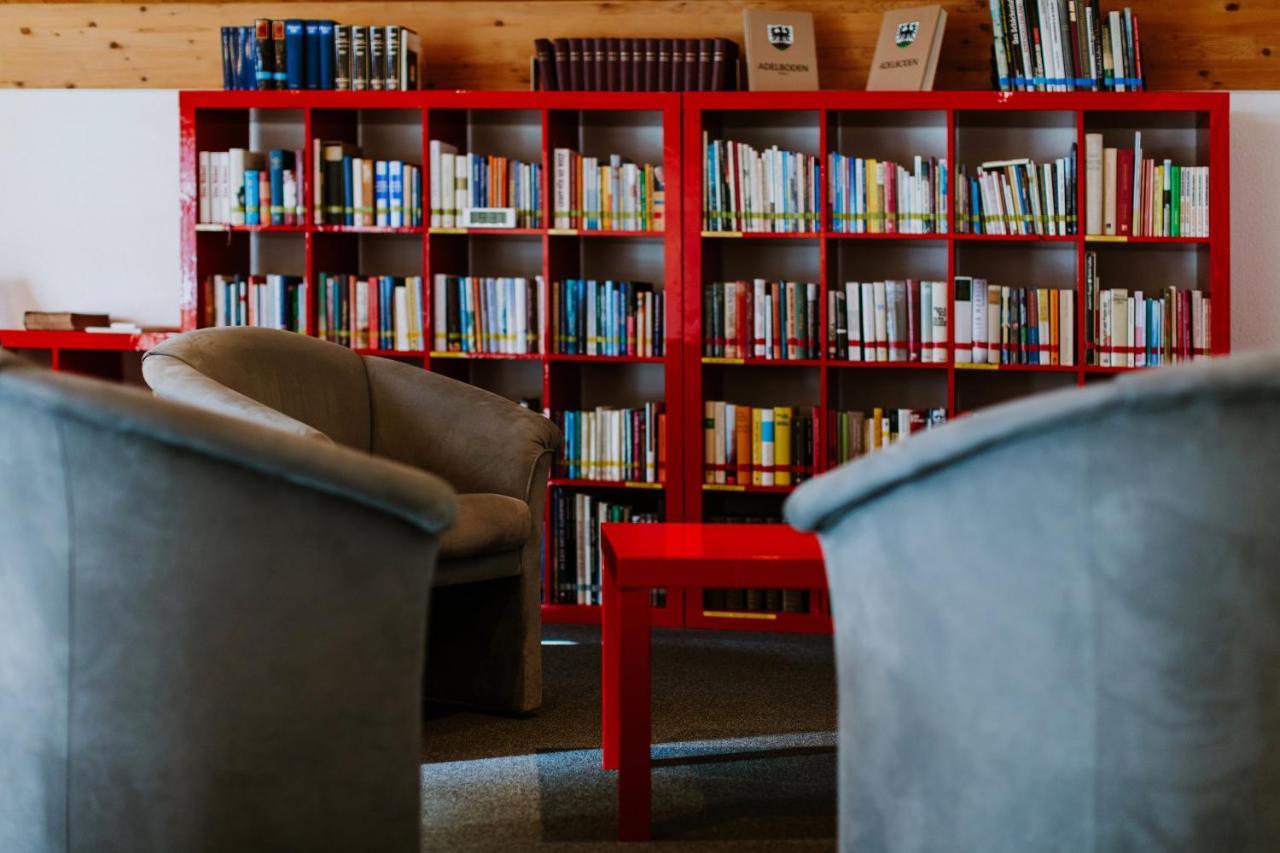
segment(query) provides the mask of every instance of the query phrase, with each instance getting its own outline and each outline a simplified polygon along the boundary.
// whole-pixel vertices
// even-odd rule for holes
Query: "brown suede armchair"
[[[458,492],[457,521],[443,536],[431,602],[426,689],[429,698],[504,712],[529,713],[541,704],[540,571],[543,508],[550,463],[562,440],[558,429],[547,418],[479,388],[388,359],[361,356],[343,347],[295,333],[253,328],[203,329],[178,336],[149,351],[143,361],[144,378],[157,395],[323,441],[330,441],[414,466],[443,478]]]

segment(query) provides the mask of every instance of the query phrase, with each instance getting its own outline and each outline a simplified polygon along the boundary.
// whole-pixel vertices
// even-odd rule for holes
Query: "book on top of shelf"
[[[30,310],[23,313],[23,327],[28,330],[51,331],[81,331],[91,326],[110,326],[109,314],[69,312],[61,311],[38,311]]]
[[[379,90],[415,90],[419,88],[421,47],[419,35],[412,29],[399,25],[379,26],[338,25],[333,20],[270,19],[260,18],[250,27],[222,27],[221,44],[224,89],[235,90],[309,89],[340,90],[369,88]]]
[[[949,194],[947,163],[945,158],[915,156],[910,169],[891,161],[842,155],[834,152],[828,155],[828,177],[832,230],[837,233],[942,234],[948,231],[947,207]]]
[[[655,357],[665,355],[665,295],[646,282],[568,279],[553,283],[551,298],[551,328],[552,352],[575,355]]]
[[[664,226],[665,190],[662,166],[626,162],[618,155],[612,155],[603,162],[600,158],[584,156],[568,148],[556,148],[553,153],[553,227],[561,229],[576,229],[596,231],[662,231]]]
[[[866,87],[870,90],[923,91],[932,90],[948,14],[940,4],[921,7],[888,10],[884,14]]]
[[[1070,154],[1049,163],[1038,164],[1027,158],[983,162],[971,177],[962,165],[958,170],[956,184],[956,224],[958,233],[1005,235],[1067,236],[1078,233],[1076,184],[1077,178],[1076,145],[1072,142]]]
[[[318,337],[356,349],[370,349],[421,352],[425,346],[422,321],[424,308],[422,279],[418,276],[363,276],[320,272],[318,278],[316,297],[317,311],[316,333]]]
[[[1209,167],[1175,165],[1171,159],[1143,158],[1142,131],[1135,131],[1133,148],[1105,147],[1102,133],[1086,133],[1086,235],[1102,236],[1163,237],[1189,237],[1204,238],[1209,236]]]
[[[704,171],[703,229],[713,231],[769,232],[780,233],[814,232],[818,230],[819,179],[817,158],[808,154],[779,149],[776,145],[759,152],[748,144],[724,140],[711,140],[708,132],[703,133]]]
[[[476,208],[509,208],[515,211],[515,228],[541,228],[543,204],[540,163],[526,163],[509,158],[457,152],[456,146],[432,139],[429,143],[431,223],[433,227],[462,227],[465,222],[465,211]]]
[[[561,476],[571,479],[616,482],[664,483],[666,472],[666,420],[664,403],[649,402],[633,408],[599,406],[591,410],[572,410],[553,412],[552,419],[561,429],[564,441],[557,467]]]
[[[723,39],[621,38],[534,39],[532,88],[543,91],[679,92],[684,91],[723,91],[736,89],[739,48],[736,42]]]
[[[1005,91],[1142,91],[1145,87],[1138,16],[1128,7],[1103,14],[1098,0],[989,0],[993,39],[991,57],[994,88]]]
[[[946,363],[950,353],[947,282],[906,279],[869,282],[847,282],[844,286],[828,290],[827,336],[828,358],[859,362],[905,362]]]
[[[814,283],[756,280],[709,284],[704,290],[703,329],[703,355],[708,357],[757,358],[776,360],[798,360],[819,358],[818,285]]]
[[[814,409],[788,406],[754,407],[722,401],[706,400],[704,404],[704,446],[703,469],[705,484],[772,487],[795,485],[814,475],[815,467]]]
[[[433,352],[521,354],[542,353],[546,351],[542,330],[547,308],[547,299],[543,277],[470,277],[435,274],[432,284],[432,302]]]
[[[947,423],[946,407],[923,409],[876,407],[868,411],[834,411],[830,413],[834,459],[837,464],[844,464],[871,453],[877,452],[917,434]]]

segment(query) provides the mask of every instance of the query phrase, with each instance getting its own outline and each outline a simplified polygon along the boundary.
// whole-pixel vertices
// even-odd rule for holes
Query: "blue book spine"
[[[320,89],[320,51],[319,30],[320,20],[306,20],[304,24],[304,43],[305,61],[304,84],[307,89]]]
[[[324,89],[336,89],[336,82],[334,32],[335,22],[331,20],[322,20],[318,22],[317,35],[319,46],[318,83],[317,88]]]
[[[223,89],[235,89],[236,85],[232,70],[232,58],[234,50],[232,39],[232,27],[224,26],[220,28],[221,40],[221,54],[223,77]]]
[[[375,161],[375,187],[375,224],[380,227],[388,226],[389,222],[387,213],[389,196],[389,186],[387,170],[387,161]]]
[[[306,89],[306,69],[307,59],[305,43],[305,23],[299,19],[289,19],[285,21],[286,88],[293,90]]]
[[[269,153],[269,169],[271,196],[270,219],[270,225],[284,225],[284,208],[283,204],[284,192],[284,170],[292,166],[286,162],[286,155],[292,154],[281,149],[272,149]]]
[[[578,451],[579,437],[577,412],[571,411],[565,411],[565,418],[566,431],[569,437],[568,445],[569,455],[568,475],[572,479],[580,478],[580,455]]]
[[[342,162],[343,168],[343,224],[350,226],[354,224],[353,177],[352,172],[353,158],[345,155]]]
[[[387,163],[389,193],[388,202],[389,220],[388,224],[393,227],[400,227],[404,225],[403,211],[404,205],[403,164],[394,160]]]
[[[262,224],[260,216],[260,199],[259,172],[255,169],[247,169],[244,174],[245,220],[245,225],[258,225]]]
[[[565,352],[569,354],[578,354],[577,323],[577,318],[579,307],[578,303],[580,298],[578,280],[567,280],[564,302],[565,316],[565,321],[562,326],[565,333]]]
[[[256,35],[253,27],[240,27],[238,42],[239,69],[240,90],[257,90],[256,65]]]
[[[389,276],[382,276],[379,281],[379,332],[378,347],[382,349],[389,349],[393,348],[391,332],[394,326],[394,303],[393,294],[394,280]]]

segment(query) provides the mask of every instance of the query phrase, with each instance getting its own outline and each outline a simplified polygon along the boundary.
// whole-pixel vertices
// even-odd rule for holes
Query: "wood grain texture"
[[[436,2],[98,3],[0,3],[0,87],[169,88],[218,88],[221,84],[218,27],[251,23],[254,17],[330,18],[347,23],[408,25],[422,34],[426,63],[424,79],[430,88],[527,88],[532,41],[535,37],[617,35],[742,38],[741,11],[755,3],[738,0],[638,0],[629,3],[592,0],[522,0],[518,2]],[[1280,81],[1280,4],[1271,0],[1128,0],[1140,17],[1144,60],[1150,89],[1274,89]],[[767,3],[773,7],[815,12],[822,87],[863,89],[882,14],[889,8],[917,5],[920,0],[810,0]],[[990,23],[987,0],[949,0],[946,38],[935,85],[939,89],[989,89]]]

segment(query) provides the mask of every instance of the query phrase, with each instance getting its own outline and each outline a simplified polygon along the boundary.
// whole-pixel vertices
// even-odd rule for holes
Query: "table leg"
[[[615,677],[620,683],[616,708],[616,749],[618,772],[618,789],[619,839],[625,841],[649,840],[651,833],[651,686],[650,589],[640,588],[617,591],[617,651]]]
[[[620,601],[616,580],[616,567],[611,556],[606,549],[603,557],[602,576],[602,610],[601,641],[602,678],[601,685],[602,765],[604,770],[616,770],[618,766],[618,715],[620,711],[621,668],[620,661]]]

